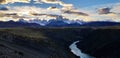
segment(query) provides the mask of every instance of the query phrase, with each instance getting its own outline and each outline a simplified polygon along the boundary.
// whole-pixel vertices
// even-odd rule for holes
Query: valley
[[[32,28],[1,28],[0,31],[0,46],[2,51],[0,51],[1,55],[1,56],[0,57],[4,57],[2,55],[9,55],[8,57],[10,58],[11,55],[15,55],[11,57],[14,57],[31,58],[29,57],[34,58],[36,57],[40,58],[79,58],[79,57],[72,53],[70,48],[69,47],[72,43],[76,41],[81,41],[75,44],[77,45],[77,46],[82,52],[90,55],[97,58],[101,57],[104,58],[108,57],[109,58],[119,57],[119,46],[120,39],[119,41],[120,35],[119,37],[120,31],[119,33],[120,29],[119,26],[112,26],[110,27],[99,27],[95,28],[91,27],[82,27],[70,28],[72,27],[66,28]],[[10,52],[5,52],[6,50],[10,50]],[[112,54],[113,52],[115,53],[113,54]],[[113,51],[117,51],[115,52]],[[2,53],[3,52],[5,53]]]

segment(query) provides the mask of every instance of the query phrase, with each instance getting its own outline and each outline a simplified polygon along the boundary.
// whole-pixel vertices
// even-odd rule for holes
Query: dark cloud
[[[56,17],[60,15],[50,14],[42,14],[32,13],[32,15],[36,16],[40,16],[47,15],[45,16]]]
[[[8,13],[3,15],[7,16],[14,16],[18,14],[16,13]]]
[[[51,6],[53,7],[49,7],[48,9],[57,9],[57,7]]]
[[[29,3],[31,1],[29,0],[0,0],[0,4],[5,4],[9,3],[20,2]]]
[[[59,15],[49,14],[46,15],[52,17],[57,17],[61,15]]]
[[[6,11],[9,10],[7,7],[0,7],[0,10]]]
[[[0,4],[4,3],[5,2],[7,1],[5,0],[0,0]]]
[[[45,15],[47,14],[42,14],[34,13],[30,13],[35,16],[40,16]]]
[[[81,12],[73,11],[67,10],[69,11],[64,11],[64,13],[73,14],[75,14],[85,16],[90,16],[88,14]]]
[[[7,13],[2,15],[5,17],[11,17],[15,19],[20,18],[27,18],[29,17],[21,16],[20,16],[16,13]]]
[[[101,14],[107,14],[111,13],[110,10],[112,9],[108,8],[102,8],[98,10],[98,13]]]

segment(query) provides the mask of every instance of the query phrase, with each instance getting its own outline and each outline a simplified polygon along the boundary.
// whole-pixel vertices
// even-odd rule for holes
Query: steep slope
[[[84,37],[84,40],[79,43],[78,46],[81,50],[82,49],[83,52],[90,54],[93,56],[95,56],[97,58],[120,58],[120,52],[119,54],[120,50],[120,28],[118,27],[108,27],[106,28],[100,28],[96,29],[89,33],[88,34],[88,35]]]

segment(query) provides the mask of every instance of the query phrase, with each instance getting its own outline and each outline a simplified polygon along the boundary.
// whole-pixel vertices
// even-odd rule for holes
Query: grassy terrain
[[[81,31],[84,30],[86,30],[86,33],[89,28],[85,29],[77,28],[71,28],[73,29],[69,28],[3,28],[1,29],[0,30],[0,38],[2,38],[6,40],[7,40],[11,39],[13,43],[24,46],[27,47],[25,46],[39,50],[42,50],[43,53],[50,55],[50,57],[61,58],[76,58],[76,56],[71,53],[69,49],[69,46],[72,42],[81,38],[80,34]],[[83,34],[81,34],[81,35],[85,35]]]
[[[85,27],[71,28],[73,27],[69,28],[63,28],[65,27],[61,28],[4,28],[0,29],[0,38],[2,38],[6,40],[8,37],[8,39],[12,39],[14,43],[20,45],[33,47],[39,50],[43,50],[42,52],[49,55],[51,57],[60,58],[58,57],[63,58],[76,58],[75,55],[74,55],[70,52],[69,45],[75,41],[80,40],[80,43],[78,45],[79,48],[83,50],[83,52],[85,52],[98,58],[113,58],[120,57],[119,55],[120,49],[119,50],[120,46],[120,26],[116,26],[110,27],[111,26],[107,27],[99,27],[97,28],[93,27],[89,28]]]

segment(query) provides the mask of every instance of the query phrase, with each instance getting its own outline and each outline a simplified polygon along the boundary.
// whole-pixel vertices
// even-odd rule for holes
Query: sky
[[[87,7],[97,5],[106,4],[111,3],[115,3],[120,2],[120,0],[61,0],[67,3],[71,3],[74,4],[75,7]]]
[[[120,22],[120,0],[0,0],[0,21],[7,21],[12,20],[16,21],[22,18],[26,20],[34,20],[32,19],[47,20],[54,19],[58,16],[63,16],[63,17],[68,19],[71,20],[75,20],[92,21],[115,21]]]

